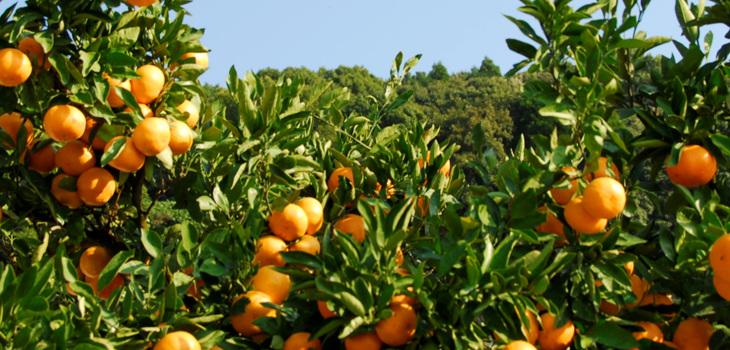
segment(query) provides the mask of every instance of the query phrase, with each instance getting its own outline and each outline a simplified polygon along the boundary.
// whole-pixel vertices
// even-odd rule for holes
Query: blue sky
[[[363,66],[376,76],[384,77],[388,75],[392,60],[400,50],[407,58],[419,53],[424,55],[415,71],[429,71],[434,62],[441,61],[450,72],[465,71],[479,65],[485,56],[489,56],[506,72],[522,57],[509,51],[505,42],[507,38],[524,38],[517,28],[502,15],[506,14],[525,19],[529,17],[516,10],[522,3],[517,0],[454,0],[446,1],[420,0],[373,0],[359,1],[337,0],[195,0],[186,7],[192,15],[186,22],[195,27],[207,29],[202,43],[210,49],[210,69],[200,78],[204,82],[223,85],[231,65],[235,65],[239,73],[249,70],[257,71],[264,68],[306,67],[315,70],[321,67],[335,68],[341,65],[352,66]],[[684,41],[675,15],[673,0],[653,0],[641,26],[650,36],[661,35]],[[714,25],[714,51],[727,41],[724,37],[727,27]],[[668,55],[676,52],[670,43],[652,52]],[[12,2],[5,0],[0,3],[0,10],[10,6]],[[587,0],[574,0],[574,7],[587,3]]]

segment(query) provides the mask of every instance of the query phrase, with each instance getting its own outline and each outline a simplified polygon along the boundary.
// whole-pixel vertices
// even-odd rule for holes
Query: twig
[[[338,132],[348,137],[368,150],[371,150],[371,147],[365,144],[353,136],[349,134],[342,130],[334,124],[314,114],[312,114],[315,118],[324,123],[334,128],[336,132]]]

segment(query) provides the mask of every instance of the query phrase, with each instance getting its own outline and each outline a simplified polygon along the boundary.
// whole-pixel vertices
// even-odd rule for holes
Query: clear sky
[[[407,58],[420,53],[424,56],[415,71],[429,71],[434,62],[441,61],[450,72],[466,71],[480,64],[484,56],[488,56],[506,72],[522,57],[509,51],[505,42],[507,38],[525,39],[521,33],[503,14],[524,19],[529,17],[516,9],[522,4],[517,0],[419,0],[305,0],[195,0],[185,7],[193,15],[186,20],[191,26],[206,29],[202,42],[210,49],[210,69],[200,78],[204,82],[223,85],[231,65],[235,65],[240,74],[247,70],[257,71],[264,68],[306,67],[315,70],[321,67],[335,68],[341,65],[352,66],[363,66],[376,76],[387,77],[392,60],[400,50]],[[684,41],[680,27],[674,15],[674,0],[653,0],[641,26],[650,36],[661,35]],[[728,28],[714,25],[714,52],[728,40],[723,38]],[[676,52],[673,45],[669,43],[651,53],[670,55]],[[0,2],[0,11],[13,3],[7,0]],[[587,0],[574,0],[574,7],[587,3]]]

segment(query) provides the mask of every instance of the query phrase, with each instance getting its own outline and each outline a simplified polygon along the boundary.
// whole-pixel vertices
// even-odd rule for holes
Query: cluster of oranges
[[[542,314],[540,317],[542,325],[542,330],[538,324],[537,317],[531,311],[527,311],[527,315],[529,320],[529,331],[523,323],[522,330],[527,336],[527,341],[514,341],[507,345],[504,349],[519,350],[535,350],[535,345],[539,345],[544,350],[565,350],[572,344],[575,334],[575,326],[569,319],[562,327],[555,328],[556,317],[548,312]],[[495,332],[495,338],[499,338]]]
[[[184,121],[176,120],[170,122],[165,118],[157,118],[149,105],[159,98],[165,87],[165,73],[155,65],[145,65],[136,70],[141,78],[125,81],[120,81],[104,74],[111,87],[106,100],[112,108],[124,107],[125,103],[115,90],[115,86],[131,92],[145,117],[131,132],[129,136],[122,135],[112,138],[107,142],[96,136],[92,139],[91,134],[99,131],[103,122],[86,115],[79,105],[56,105],[49,108],[44,115],[43,128],[50,140],[46,140],[42,132],[36,135],[32,121],[16,112],[0,115],[0,128],[12,137],[14,145],[4,144],[8,148],[15,149],[19,142],[25,142],[25,149],[20,161],[30,169],[43,174],[49,173],[59,168],[63,171],[53,179],[51,194],[62,204],[74,210],[83,204],[94,207],[106,204],[113,196],[117,187],[115,177],[107,170],[100,166],[98,153],[106,153],[115,143],[124,142],[108,165],[122,172],[134,173],[143,167],[147,157],[155,156],[168,149],[176,156],[187,152],[192,146],[194,137],[191,128],[195,127],[200,118],[198,109],[190,100],[186,100],[176,108],[188,119]],[[28,56],[38,58],[40,66],[46,59],[42,46],[31,36],[20,41],[19,49],[0,49],[0,84],[7,86],[17,86],[29,78],[32,67]],[[194,58],[199,66],[208,67],[207,53],[186,53],[181,59]],[[21,128],[25,128],[26,140],[16,140]],[[63,144],[57,151],[54,142]],[[123,112],[131,112],[132,108],[128,107]],[[75,178],[75,186],[70,185]],[[62,180],[66,186],[61,186]]]

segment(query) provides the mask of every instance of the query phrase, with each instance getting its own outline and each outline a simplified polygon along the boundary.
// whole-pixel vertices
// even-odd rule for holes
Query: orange
[[[622,184],[613,178],[605,177],[593,180],[585,189],[583,195],[583,208],[593,217],[601,219],[612,219],[619,215],[624,209],[626,202],[626,193]]]
[[[32,70],[32,65],[28,56],[19,50],[11,48],[7,48],[0,50],[0,85],[8,87],[15,87],[25,82],[30,77]]]
[[[564,224],[556,217],[550,212],[549,212],[545,206],[541,206],[538,210],[540,212],[547,212],[547,222],[540,225],[535,229],[540,232],[544,232],[552,234],[559,236],[563,240],[556,240],[555,243],[556,246],[561,246],[566,245],[567,239],[564,233]]]
[[[281,212],[274,209],[272,213],[269,217],[269,225],[272,233],[275,235],[288,242],[296,240],[304,236],[308,227],[308,220],[305,211],[299,206],[293,204],[289,204]]]
[[[730,282],[727,281],[721,278],[715,273],[713,276],[713,284],[718,294],[723,298],[730,301]]]
[[[701,146],[697,145],[688,145],[683,148],[679,162],[674,166],[667,166],[666,171],[669,178],[674,183],[688,188],[700,186],[709,183],[714,177],[717,170],[717,162],[714,156]]]
[[[136,148],[143,154],[147,156],[154,156],[165,150],[169,145],[171,137],[170,127],[166,119],[160,118],[146,118],[135,127],[132,137]]]
[[[49,173],[56,168],[55,161],[56,149],[51,143],[38,150],[33,153],[33,149],[37,142],[44,141],[40,139],[35,139],[26,149],[23,156],[21,158],[21,162],[25,165],[25,155],[30,149],[31,153],[29,159],[28,168],[43,174]]]
[[[84,203],[89,206],[101,206],[107,203],[112,198],[117,186],[115,179],[110,172],[102,168],[94,167],[85,171],[78,177],[77,184],[78,192],[79,196]]]
[[[204,281],[200,280],[195,280],[188,289],[187,294],[192,297],[198,300],[201,300],[201,295],[200,291],[201,287],[205,285]],[[191,275],[193,271],[192,268],[193,267],[189,267],[183,271],[186,275]]]
[[[253,278],[253,287],[258,291],[265,293],[270,297],[273,303],[281,305],[286,298],[291,288],[291,283],[289,275],[284,274],[274,270],[272,266],[266,266],[260,268],[257,273]]]
[[[705,321],[695,318],[690,318],[680,323],[675,332],[672,342],[681,350],[709,350],[709,340],[715,330],[711,324]]]
[[[116,108],[121,107],[125,105],[124,101],[121,98],[116,92],[114,88],[116,86],[128,91],[131,91],[131,82],[128,80],[122,81],[113,78],[106,73],[104,73],[103,76],[110,84],[110,88],[109,92],[107,96],[107,101],[112,108]]]
[[[399,295],[395,295],[391,300],[391,304],[401,303],[405,303],[415,307],[419,304],[417,300],[411,297],[404,294]],[[396,271],[399,274],[403,276],[407,276],[411,275],[407,270],[400,268],[396,269]],[[414,290],[412,286],[407,287],[408,292],[414,293]]]
[[[291,335],[286,341],[283,346],[283,350],[305,350],[312,349],[321,350],[321,342],[318,338],[310,342],[308,340],[312,334],[305,332],[300,332]]]
[[[676,344],[672,343],[674,342],[666,341],[666,340],[662,343],[667,346],[675,349],[679,349]]]
[[[339,176],[343,176],[349,180],[353,187],[355,185],[353,172],[351,168],[347,167],[338,168],[333,171],[328,180],[327,184],[329,192],[335,191],[339,185]]]
[[[519,340],[520,341],[516,341],[512,342],[502,349],[505,350],[536,350],[535,346],[534,345],[530,343],[525,341]]]
[[[81,256],[79,262],[79,268],[85,276],[93,278],[98,278],[103,270],[112,258],[111,254],[106,248],[98,246],[92,246],[94,247],[87,248]]]
[[[67,143],[59,149],[55,155],[55,165],[63,170],[67,174],[73,176],[78,176],[85,171],[95,166],[96,162],[96,155],[89,148],[88,144],[78,140]]]
[[[390,179],[388,179],[386,183],[386,199],[390,199],[392,195],[394,195],[396,190]],[[376,183],[375,191],[378,193],[382,190],[382,186],[380,183]],[[421,197],[419,195],[419,206],[423,207],[422,202],[423,201]]]
[[[198,108],[189,100],[185,100],[183,103],[176,107],[177,110],[184,114],[187,112],[188,116],[186,120],[187,123],[190,128],[194,128],[197,124],[200,118]]]
[[[544,313],[541,317],[543,327],[539,334],[538,341],[539,344],[543,350],[563,350],[570,346],[573,341],[575,333],[575,328],[572,321],[568,320],[566,324],[555,330],[555,325],[556,317],[548,313]]]
[[[138,103],[148,104],[156,100],[160,96],[165,84],[165,75],[161,69],[153,65],[144,65],[135,71],[142,77],[131,80],[131,91]]]
[[[387,319],[379,321],[376,327],[376,332],[381,341],[389,346],[396,347],[404,345],[414,337],[416,326],[418,322],[418,316],[411,305],[404,303],[399,303],[395,304],[391,304],[390,309],[394,314]]]
[[[55,141],[60,142],[68,142],[76,140],[82,137],[86,129],[86,119],[83,113],[76,107],[68,105],[58,105],[50,108],[46,113],[44,119],[44,128],[49,137]]]
[[[355,240],[359,242],[363,242],[365,240],[366,234],[364,226],[364,221],[362,217],[358,215],[352,214],[347,214],[335,223],[334,228],[340,232],[352,234]]]
[[[153,350],[201,350],[201,346],[198,341],[194,336],[187,332],[183,331],[178,331],[169,333],[159,341],[158,341]]]
[[[523,333],[527,335],[527,341],[530,345],[534,345],[538,339],[540,330],[539,325],[537,318],[533,312],[527,310],[526,312],[529,319],[530,327],[529,332],[523,321],[522,325],[522,329]],[[496,340],[500,340],[500,338],[495,331],[493,334]],[[516,312],[519,312],[517,308],[515,307]]]
[[[320,251],[321,247],[319,241],[314,237],[310,235],[304,235],[298,242],[294,244],[289,247],[289,251],[299,251],[307,253],[313,255],[318,255]]]
[[[730,234],[726,234],[717,239],[712,246],[710,251],[709,258],[711,266],[715,274],[722,278],[722,279],[730,281]]]
[[[102,151],[100,150],[104,150],[107,143],[97,136],[94,137],[93,144],[90,140],[91,132],[94,128],[99,122],[92,118],[86,118],[86,125],[85,130],[81,138],[81,141],[92,145],[92,149]],[[97,133],[98,135],[98,130]]]
[[[117,274],[109,284],[100,291],[98,291],[98,277],[92,277],[86,276],[85,281],[91,285],[95,293],[100,299],[104,300],[108,300],[111,295],[115,290],[124,286],[124,279],[121,274]]]
[[[249,302],[246,306],[244,314],[237,315],[233,315],[230,317],[233,328],[247,338],[263,333],[263,331],[257,326],[253,325],[253,321],[261,317],[276,317],[276,310],[264,307],[260,304],[267,303],[271,303],[272,301],[270,297],[264,293],[257,291],[249,291],[244,294],[239,296],[234,300],[233,304],[244,297],[248,298]]]
[[[451,168],[451,164],[450,160],[447,160],[444,165],[438,172],[443,174],[447,177],[449,177]],[[423,159],[419,159],[418,162],[421,169],[425,166],[424,165]],[[429,150],[427,154],[426,162],[430,163],[430,157],[431,151]],[[439,152],[440,156],[441,152]]]
[[[396,262],[398,266],[402,266],[402,265],[404,261],[404,255],[402,250],[399,246],[396,251]]]
[[[624,267],[625,269],[630,276],[633,275],[635,267],[635,263],[632,261],[629,262],[624,265]]]
[[[607,314],[612,316],[616,316],[621,310],[621,307],[618,306],[605,300],[602,300],[599,309]]]
[[[138,104],[144,118],[150,118],[155,117],[154,112],[145,104]],[[131,108],[127,107],[124,111],[130,113],[135,113],[134,112]]]
[[[278,267],[283,267],[286,263],[280,255],[279,253],[283,251],[287,251],[287,245],[281,238],[271,235],[260,238],[257,244],[257,250],[252,264],[255,266],[256,264],[260,263],[260,267],[271,265]]]
[[[564,215],[567,222],[574,230],[580,233],[591,234],[602,232],[605,228],[607,224],[607,219],[595,218],[586,211],[583,205],[584,200],[582,196],[575,198],[565,206]]]
[[[193,143],[193,134],[191,130],[187,124],[181,121],[175,120],[170,123],[170,139],[169,146],[174,156],[180,155],[187,152],[192,147]]]
[[[130,5],[141,7],[143,7],[151,5],[157,2],[159,0],[124,0]]]
[[[599,169],[591,173],[585,174],[585,178],[589,181],[591,181],[595,178],[610,177],[607,170],[608,159],[605,157],[600,157],[598,161],[599,165]],[[611,170],[613,173],[612,177],[620,178],[620,174],[619,170],[615,162],[612,162],[611,166]],[[585,172],[586,168],[584,167],[583,171]]]
[[[32,122],[28,119],[24,119],[20,114],[16,112],[7,113],[0,116],[0,128],[9,134],[15,144],[17,144],[17,136],[22,124],[25,127],[27,136],[26,145],[32,141],[33,139],[34,130]],[[6,143],[4,145],[11,149],[15,149],[14,145],[10,145]]]
[[[377,335],[376,333],[364,333],[362,334],[348,338],[344,341],[346,350],[378,350],[382,348],[383,343]]]
[[[183,61],[191,58],[195,58],[195,64],[204,68],[208,68],[209,62],[209,58],[207,52],[189,52],[184,54],[180,57],[179,61]],[[173,69],[178,66],[178,62],[171,64],[170,68]]]
[[[554,188],[550,190],[552,196],[556,203],[563,205],[569,203],[573,196],[578,190],[578,185],[577,181],[573,177],[570,183],[570,187],[567,189],[558,189]],[[576,169],[572,167],[563,167],[562,171],[567,173],[570,172],[576,172]]]
[[[630,309],[635,307],[639,305],[643,300],[647,293],[651,287],[648,282],[644,279],[636,275],[631,275],[630,279],[632,283],[632,287],[631,288],[637,299],[637,301],[633,303],[626,305],[626,309]]]
[[[331,317],[335,317],[338,315],[333,312],[327,307],[327,303],[324,301],[317,301],[318,309],[321,315],[324,319],[327,319]]]
[[[306,197],[299,200],[296,205],[302,208],[307,216],[308,222],[308,226],[306,232],[307,234],[312,235],[318,232],[321,227],[323,223],[323,208],[321,203],[317,199],[309,197]]]
[[[645,329],[641,332],[634,332],[633,336],[637,341],[643,339],[648,339],[654,342],[662,343],[664,340],[664,336],[660,328],[656,324],[648,322],[636,322],[637,325]]]
[[[64,174],[60,174],[53,178],[52,184],[51,193],[54,197],[59,203],[68,207],[71,209],[75,209],[81,206],[82,202],[79,196],[78,192],[68,191],[59,187],[60,182],[65,178],[70,177]]]
[[[18,42],[18,50],[26,54],[28,58],[33,59],[31,58],[36,57],[37,63],[37,67],[42,67],[46,70],[49,70],[51,67],[50,61],[45,60],[45,51],[40,43],[39,43],[32,37],[27,37]]]
[[[136,147],[132,138],[127,136],[126,141],[122,149],[113,160],[108,163],[108,165],[122,172],[133,173],[139,170],[144,166],[146,158]],[[117,136],[109,141],[103,151],[106,152],[116,140],[123,138],[123,136]]]
[[[672,300],[666,295],[658,293],[653,293],[645,296],[641,302],[640,302],[639,306],[652,305],[656,306],[665,305],[673,305]]]

